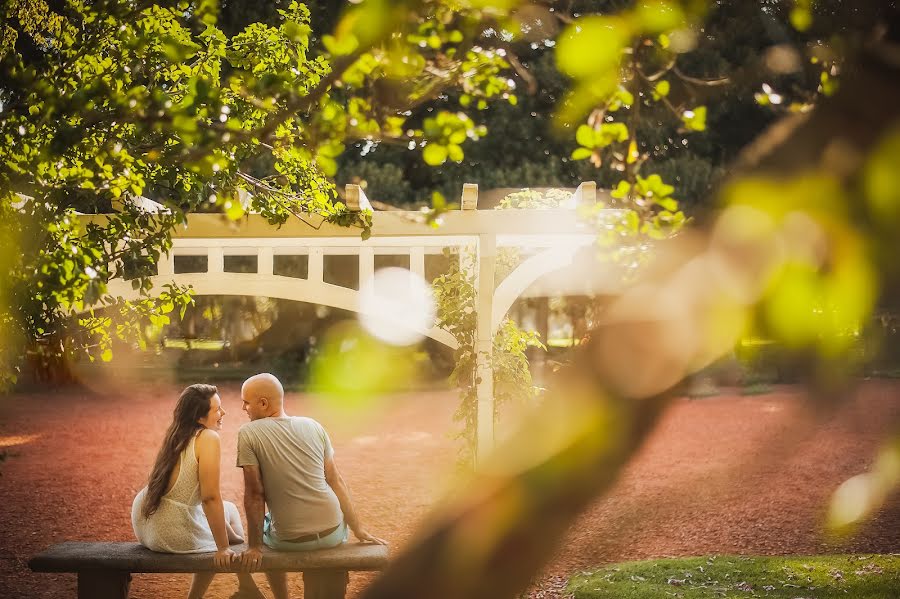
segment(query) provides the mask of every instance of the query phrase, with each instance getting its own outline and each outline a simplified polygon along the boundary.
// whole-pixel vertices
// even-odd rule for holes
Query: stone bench
[[[33,572],[72,573],[78,574],[78,599],[127,599],[132,573],[193,573],[203,571],[217,571],[213,563],[213,553],[187,554],[171,554],[154,552],[134,542],[65,542],[51,547],[28,562]],[[334,548],[303,552],[283,552],[264,548],[260,571],[304,572],[305,599],[342,599],[346,588],[347,572],[382,570],[387,564],[389,552],[387,546],[361,543],[348,543]],[[244,544],[231,547],[236,553],[245,550]],[[234,572],[236,567],[227,571]]]

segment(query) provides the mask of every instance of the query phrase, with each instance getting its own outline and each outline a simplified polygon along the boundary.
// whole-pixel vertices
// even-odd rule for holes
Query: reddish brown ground
[[[532,595],[552,596],[565,576],[597,564],[646,557],[715,553],[804,554],[835,551],[900,552],[900,502],[896,498],[851,544],[839,548],[822,540],[819,525],[825,500],[839,482],[865,469],[885,431],[900,420],[900,383],[867,382],[850,405],[828,420],[813,421],[802,407],[799,394],[789,390],[764,396],[715,398],[677,402],[610,496],[595,503],[573,527],[549,568],[539,578]],[[75,576],[33,574],[25,567],[27,558],[51,544],[67,540],[131,540],[130,507],[133,496],[143,485],[176,396],[172,388],[145,389],[127,396],[99,395],[84,392],[20,395],[0,399],[0,444],[11,454],[0,469],[0,597],[74,597]],[[362,517],[375,533],[389,539],[395,551],[404,546],[436,497],[452,480],[455,451],[451,421],[455,401],[452,393],[432,392],[397,398],[381,406],[380,418],[360,417],[354,423],[298,394],[290,397],[288,411],[316,416],[331,430],[341,470],[352,486]],[[233,468],[236,429],[244,421],[235,387],[225,387],[222,399],[228,412],[224,433],[223,493],[226,499],[239,500],[241,490],[240,470]],[[133,598],[173,599],[186,596],[187,575],[137,575],[132,586]],[[234,588],[234,576],[222,575],[214,581],[209,597],[228,597]],[[354,574],[350,596],[357,596],[369,578]]]

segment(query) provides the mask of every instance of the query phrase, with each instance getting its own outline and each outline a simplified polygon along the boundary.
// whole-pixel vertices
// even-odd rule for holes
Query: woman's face
[[[221,400],[218,394],[214,394],[210,400],[210,409],[206,416],[198,421],[200,424],[209,429],[217,431],[221,430],[222,426],[222,420],[225,414],[226,413],[222,407]]]

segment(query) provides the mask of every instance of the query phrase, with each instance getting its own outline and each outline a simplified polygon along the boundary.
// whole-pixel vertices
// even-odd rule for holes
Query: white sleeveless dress
[[[218,549],[201,504],[198,463],[194,449],[195,436],[188,444],[181,456],[178,476],[172,489],[164,495],[157,510],[148,519],[143,516],[143,507],[147,492],[146,486],[139,492],[132,505],[132,525],[138,541],[144,546],[154,551],[169,553],[190,553],[213,552]],[[230,521],[241,522],[236,505],[224,500],[226,527],[230,543],[241,542],[242,530],[239,534],[231,526]]]

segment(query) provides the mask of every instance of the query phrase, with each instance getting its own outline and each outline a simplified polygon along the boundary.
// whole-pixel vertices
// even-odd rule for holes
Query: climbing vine
[[[477,387],[475,337],[476,329],[475,252],[471,247],[458,250],[444,250],[450,260],[449,270],[434,280],[433,285],[437,306],[438,325],[448,330],[459,344],[454,356],[454,368],[450,375],[450,382],[460,390],[460,403],[454,415],[455,420],[464,426],[457,436],[462,442],[460,449],[460,462],[471,464],[475,454],[477,418]],[[538,398],[539,388],[534,385],[526,352],[529,347],[545,348],[537,333],[523,330],[513,319],[505,317],[494,337],[491,364],[493,375],[494,413],[495,422],[502,406],[509,402],[533,402]],[[505,247],[498,256],[496,276],[499,281],[516,266],[517,258]]]
[[[599,253],[603,257],[636,269],[647,260],[653,241],[675,235],[686,222],[672,194],[673,188],[665,184],[658,175],[634,176],[634,185],[624,181],[612,192],[610,201],[579,207],[580,216],[595,225]],[[449,381],[460,390],[460,402],[453,418],[464,426],[457,437],[462,440],[461,461],[471,463],[475,453],[477,422],[477,386],[475,336],[476,328],[475,253],[471,247],[444,251],[451,262],[448,271],[433,281],[437,305],[438,325],[448,330],[459,344],[454,357],[455,366]],[[527,354],[528,347],[546,348],[538,333],[524,330],[510,317],[505,317],[494,337],[491,365],[493,371],[494,416],[495,422],[503,405],[511,401],[536,402],[541,389],[534,385]],[[525,189],[506,196],[496,209],[551,209],[563,207],[571,200],[572,192],[560,189],[540,190]],[[494,279],[499,283],[521,263],[522,253],[519,248],[498,248]],[[647,209],[651,205],[660,207],[667,212],[661,216],[657,210]]]
[[[433,281],[437,305],[438,325],[448,330],[459,344],[454,357],[455,366],[450,376],[450,382],[460,389],[460,402],[454,416],[463,426],[457,437],[463,441],[460,451],[461,462],[471,463],[475,453],[477,418],[477,388],[475,336],[476,330],[475,253],[471,247],[444,251],[451,261],[448,271]],[[511,317],[505,317],[494,337],[491,364],[493,375],[494,417],[496,421],[503,406],[509,402],[529,403],[539,400],[540,388],[534,385],[527,354],[528,347],[546,348],[538,333],[524,330]],[[572,195],[564,190],[550,190],[543,192],[528,189],[508,195],[498,204],[498,209],[557,208]],[[495,281],[499,283],[522,262],[519,248],[499,248],[495,268]]]

